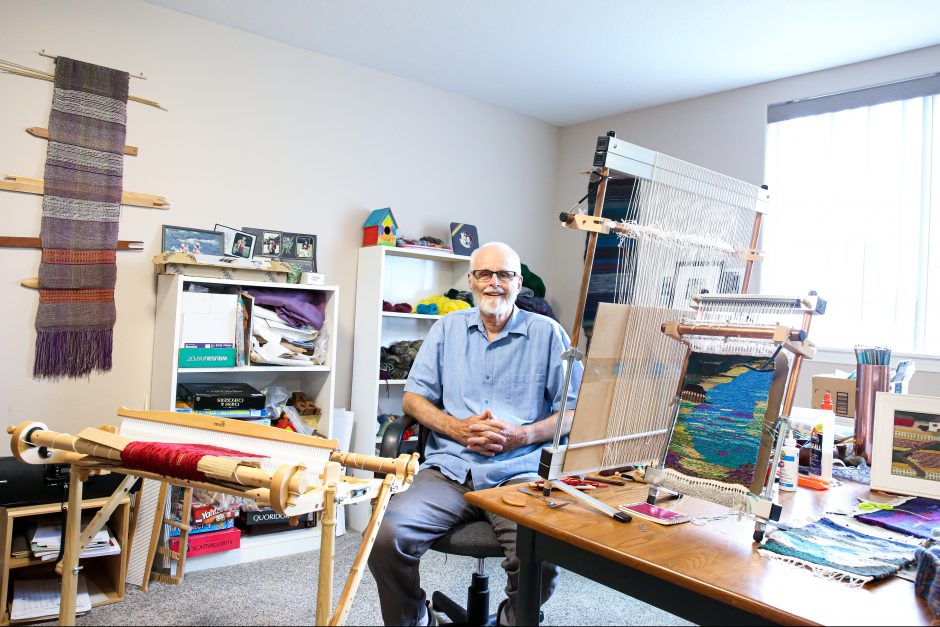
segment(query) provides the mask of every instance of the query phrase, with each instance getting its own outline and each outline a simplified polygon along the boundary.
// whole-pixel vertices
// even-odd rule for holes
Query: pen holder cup
[[[876,392],[888,392],[890,380],[890,366],[883,365],[858,364],[857,370],[855,421],[855,454],[863,458],[869,465],[871,464],[872,434]]]

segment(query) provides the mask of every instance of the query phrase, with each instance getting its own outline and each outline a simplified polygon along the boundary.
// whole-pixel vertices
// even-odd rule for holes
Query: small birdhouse
[[[396,247],[397,229],[397,223],[390,208],[384,208],[372,211],[363,225],[363,246],[380,245]]]

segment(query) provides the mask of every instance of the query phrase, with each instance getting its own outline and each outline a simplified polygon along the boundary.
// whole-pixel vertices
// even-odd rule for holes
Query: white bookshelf
[[[352,439],[354,452],[375,453],[378,425],[376,418],[379,413],[401,414],[401,404],[405,380],[381,380],[379,376],[380,348],[399,341],[423,339],[439,315],[410,314],[382,311],[383,300],[393,305],[406,302],[415,307],[420,300],[428,297],[442,295],[451,289],[468,290],[469,257],[433,249],[426,250],[372,246],[359,249],[351,403],[355,418]],[[369,518],[368,504],[352,506],[349,515],[349,525],[361,530]]]
[[[261,390],[273,384],[282,385],[289,392],[304,392],[322,410],[318,431],[327,438],[332,437],[332,421],[335,388],[338,287],[264,282],[157,274],[157,295],[150,403],[152,410],[171,410],[175,408],[177,384],[189,382],[243,382]],[[235,367],[178,368],[178,352],[182,321],[182,299],[191,284],[208,287],[212,291],[236,290],[256,287],[270,289],[318,291],[326,294],[324,325],[320,332],[329,338],[325,364],[311,366],[247,365]],[[314,549],[319,547],[319,526],[256,536],[243,535],[240,549],[209,555],[187,559],[187,570],[192,571],[247,562]],[[337,525],[338,536],[343,533],[345,526],[342,518]]]
[[[177,384],[189,382],[244,382],[260,390],[274,383],[282,385],[290,392],[303,391],[322,411],[319,430],[325,437],[331,437],[331,420],[334,403],[337,324],[338,287],[249,281],[161,274],[157,276],[157,303],[151,388],[151,409],[170,410],[175,407]],[[182,320],[181,309],[183,294],[191,284],[220,290],[256,288],[291,290],[319,291],[327,294],[323,333],[328,339],[326,364],[306,366],[250,365],[236,367],[178,368],[178,351]]]

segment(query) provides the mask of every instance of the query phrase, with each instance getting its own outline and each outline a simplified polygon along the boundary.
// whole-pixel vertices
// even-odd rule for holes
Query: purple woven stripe
[[[44,303],[39,309],[36,320],[36,329],[42,331],[63,331],[89,329],[95,330],[110,329],[116,320],[116,310],[114,302],[62,302]]]
[[[127,131],[123,124],[104,122],[98,118],[123,118],[125,104],[128,91],[128,74],[59,56],[56,63],[54,99],[49,121],[49,146],[45,168],[44,194],[56,200],[45,201],[40,237],[44,249],[89,250],[113,250],[117,248],[118,224],[108,207],[102,212],[101,202],[115,204],[114,213],[119,215],[123,184],[120,164],[111,155],[122,155]],[[37,337],[34,377],[80,377],[96,370],[106,371],[111,369],[112,330],[116,317],[115,302],[65,302],[40,302],[36,318]],[[116,265],[74,265],[41,263],[39,273],[39,288],[47,290],[71,290],[93,288],[114,288]],[[71,201],[94,201],[93,205]],[[82,115],[62,111],[80,111]]]
[[[41,235],[44,248],[61,249],[78,249],[111,250],[115,249],[118,235],[119,223],[115,222],[100,222],[43,217],[41,225]]]
[[[123,154],[123,148],[126,141],[126,126],[119,124],[51,110],[49,127],[57,129],[57,135],[53,140],[112,153],[117,154]]]
[[[89,264],[85,265],[71,264],[56,264],[42,263],[39,270],[39,280],[45,289],[113,289],[116,282],[116,264]]]
[[[122,101],[127,102],[129,80],[128,73],[60,56],[56,59],[55,87],[89,93],[112,98]]]
[[[68,198],[106,202],[120,204],[123,190],[122,185],[122,177],[84,171],[47,162],[45,168],[45,175],[44,194]]]

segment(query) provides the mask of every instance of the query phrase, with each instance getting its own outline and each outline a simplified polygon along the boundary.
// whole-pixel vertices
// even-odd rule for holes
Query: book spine
[[[202,415],[211,415],[224,417],[269,418],[273,415],[268,409],[231,409],[203,410],[186,407],[177,407],[175,411],[181,413],[192,413]]]
[[[264,409],[265,399],[264,395],[258,396],[230,395],[225,396],[221,396],[198,394],[193,394],[189,404],[196,410],[259,410]]]

